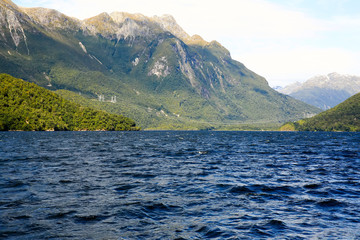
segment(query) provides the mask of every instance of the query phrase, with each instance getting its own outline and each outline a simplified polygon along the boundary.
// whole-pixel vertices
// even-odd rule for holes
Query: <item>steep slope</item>
[[[24,9],[0,0],[0,9],[2,13],[1,26],[5,34],[0,38],[0,72],[5,72],[53,90],[68,90],[58,92],[65,97],[77,99],[72,93],[80,94],[87,99],[86,104],[115,113],[120,113],[135,119],[143,128],[180,129],[192,129],[207,128],[222,125],[233,125],[245,123],[276,123],[303,118],[305,115],[317,113],[319,110],[287,96],[278,93],[270,88],[265,79],[250,71],[242,64],[232,59],[229,52],[225,48],[215,41],[208,43],[198,36],[189,36],[176,22],[171,16],[149,17],[139,14],[132,14],[116,12],[110,14],[104,13],[89,19],[82,21],[66,16],[54,10],[39,8]]]
[[[280,130],[287,130],[310,131],[360,131],[360,92],[335,107],[319,114],[311,118],[303,120],[293,123],[289,123],[283,126]]]
[[[360,92],[360,77],[356,76],[347,75],[343,75],[335,73],[333,73],[323,76],[317,76],[310,79],[303,83],[296,83],[279,90],[279,92],[289,95],[295,98],[305,102],[311,105],[316,106],[324,110],[330,109],[355,94]]]
[[[0,131],[9,130],[25,130],[29,131],[34,130],[115,130],[138,130],[134,121],[122,116],[111,114],[101,111],[96,111],[65,100],[54,93],[50,91],[31,83],[26,82],[20,79],[14,78],[6,74],[0,74]]]

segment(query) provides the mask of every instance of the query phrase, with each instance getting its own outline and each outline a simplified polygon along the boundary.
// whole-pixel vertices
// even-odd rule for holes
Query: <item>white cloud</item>
[[[259,49],[259,51],[252,51],[241,57],[246,60],[246,66],[267,78],[271,86],[275,86],[278,85],[283,86],[296,81],[304,81],[316,75],[323,74],[327,74],[332,72],[336,72],[346,74],[359,74],[358,65],[357,63],[360,61],[360,52],[350,52],[344,49],[330,48],[326,48],[300,47],[302,48],[284,49]]]
[[[360,17],[339,16],[338,16],[336,16],[327,22],[328,28],[328,30],[333,30],[331,31],[338,30],[350,29],[352,30],[359,31],[360,23]]]

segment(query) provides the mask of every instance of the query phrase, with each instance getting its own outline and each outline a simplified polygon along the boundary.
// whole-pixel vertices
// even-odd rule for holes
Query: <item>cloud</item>
[[[202,26],[214,26],[224,34],[231,35],[235,35],[248,38],[280,38],[285,37],[289,38],[296,37],[304,37],[312,34],[322,27],[320,22],[305,16],[303,13],[299,12],[286,10],[277,5],[272,4],[266,1],[246,0],[226,1],[221,7],[213,2],[210,6],[206,21],[211,23],[210,25],[202,23]],[[210,18],[210,16],[218,16],[216,19]]]
[[[252,51],[247,54],[242,56],[242,58],[246,59],[246,66],[270,80],[270,85],[274,86],[277,85],[283,86],[296,81],[304,81],[316,75],[323,74],[327,74],[332,72],[336,72],[346,74],[358,74],[358,63],[360,60],[360,52],[353,52],[338,48],[316,48],[309,46],[305,46],[303,47],[288,49],[260,49],[257,51]]]

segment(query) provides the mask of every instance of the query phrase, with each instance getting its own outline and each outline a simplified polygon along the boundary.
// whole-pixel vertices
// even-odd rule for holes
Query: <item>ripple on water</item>
[[[225,132],[145,132],[106,132],[0,133],[0,233],[0,238],[11,239],[207,239],[360,239],[360,200],[359,150],[360,134],[332,133]]]
[[[319,206],[325,208],[331,208],[340,207],[344,207],[346,204],[335,199],[325,199],[320,201],[316,204]]]
[[[86,224],[89,223],[97,222],[102,221],[110,217],[106,215],[96,214],[87,214],[85,215],[76,215],[73,217],[75,222],[80,223]]]
[[[72,210],[70,211],[61,211],[49,214],[47,217],[47,219],[59,219],[66,218],[70,215],[72,215],[76,214],[76,211]]]

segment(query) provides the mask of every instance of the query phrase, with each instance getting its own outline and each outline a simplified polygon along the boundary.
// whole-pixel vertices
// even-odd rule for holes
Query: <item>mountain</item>
[[[228,50],[216,41],[208,42],[197,36],[189,36],[176,22],[174,18],[168,15],[149,17],[139,14],[116,12],[110,14],[104,13],[82,21],[65,15],[55,10],[40,8],[20,8],[8,0],[0,0],[0,24],[1,28],[0,41],[0,71],[39,85],[54,91],[66,98],[75,100],[89,106],[130,117],[144,128],[169,129],[194,129],[215,128],[245,124],[268,124],[300,119],[309,114],[318,113],[320,110],[277,92],[270,88],[266,80],[248,69],[242,64],[232,59]]]
[[[281,127],[281,130],[287,130],[310,131],[360,131],[360,93],[358,93],[333,108],[319,114],[311,118],[303,120],[298,121],[294,123],[288,123]]]
[[[355,94],[360,92],[360,76],[343,75],[336,73],[332,73],[322,76],[317,76],[310,79],[303,83],[297,82],[277,91],[291,96],[304,102],[322,109],[325,110],[329,109],[344,101]]]
[[[273,86],[272,88],[277,91],[279,91],[283,89],[283,87],[281,86]]]
[[[25,130],[29,131],[34,130],[38,131],[45,130],[138,130],[134,121],[125,117],[91,109],[79,105],[66,100],[54,93],[35,84],[26,82],[6,74],[0,74],[0,131],[9,130]]]

